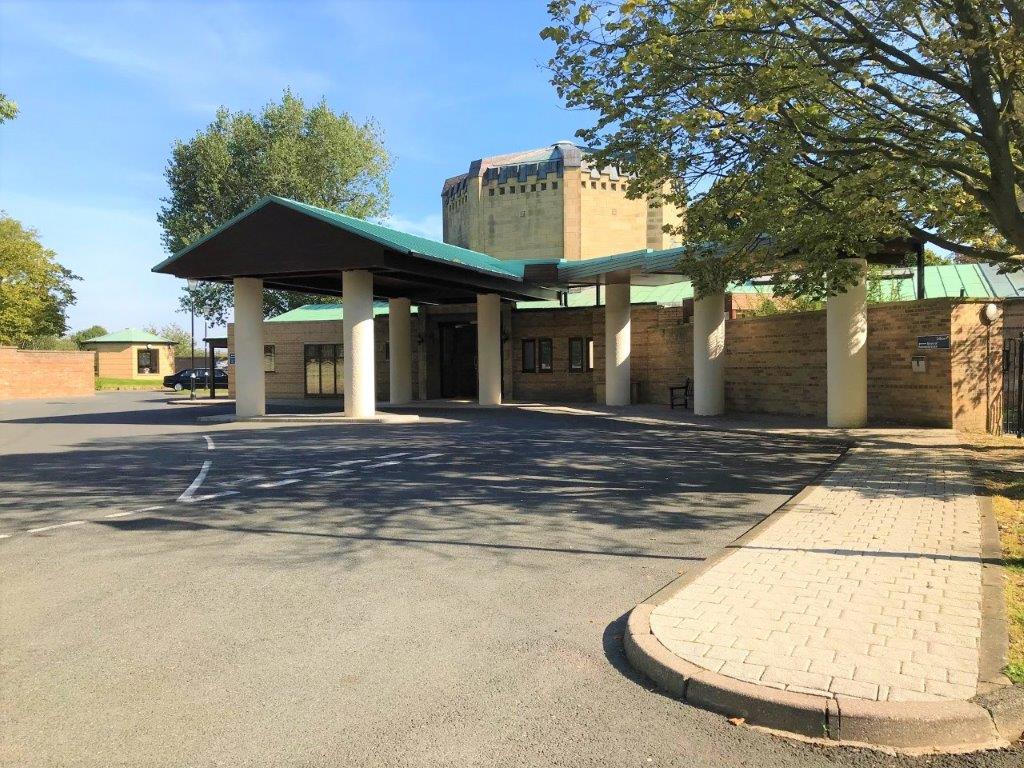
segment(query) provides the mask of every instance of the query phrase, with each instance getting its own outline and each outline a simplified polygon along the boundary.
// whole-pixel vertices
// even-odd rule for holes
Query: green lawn
[[[978,481],[991,497],[1000,535],[1006,578],[1005,590],[1010,640],[1007,666],[1003,671],[1015,684],[1024,684],[1024,478],[1019,471],[1024,455],[1024,441],[1013,437],[971,436],[967,437],[973,465]]]
[[[158,379],[152,380],[141,380],[126,378],[97,377],[95,380],[95,386],[97,390],[159,390],[163,389],[162,380]]]

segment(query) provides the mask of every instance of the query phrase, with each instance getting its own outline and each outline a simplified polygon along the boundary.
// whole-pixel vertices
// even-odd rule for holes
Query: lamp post
[[[194,290],[198,284],[198,280],[191,278],[187,278],[187,287],[189,294],[189,302],[191,319],[190,356],[190,366],[193,371],[195,370],[195,346],[194,342],[195,332],[194,294]]]

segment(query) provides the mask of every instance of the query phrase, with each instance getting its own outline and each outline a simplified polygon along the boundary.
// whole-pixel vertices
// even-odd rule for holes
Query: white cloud
[[[273,64],[281,41],[271,28],[254,26],[251,10],[238,3],[218,2],[189,4],[185,13],[168,13],[165,4],[134,3],[84,4],[4,3],[0,8],[0,20],[9,32],[109,69],[126,78],[142,80],[171,95],[185,108],[209,113],[212,105],[224,103],[227,96],[266,99],[290,86],[300,93],[321,94],[331,86],[327,74],[304,67],[283,67]]]
[[[399,215],[392,215],[383,221],[384,225],[405,232],[438,241],[443,240],[443,222],[440,214],[427,214],[418,218]]]

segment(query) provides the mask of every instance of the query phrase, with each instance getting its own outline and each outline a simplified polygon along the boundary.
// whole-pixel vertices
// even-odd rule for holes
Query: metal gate
[[[1024,435],[1024,332],[1017,338],[1007,339],[1004,344],[1003,357],[1003,434],[1013,434],[1020,438]]]

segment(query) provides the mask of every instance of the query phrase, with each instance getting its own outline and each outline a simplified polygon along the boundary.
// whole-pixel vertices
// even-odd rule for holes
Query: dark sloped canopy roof
[[[263,278],[266,287],[328,295],[341,295],[341,272],[348,270],[367,270],[374,274],[374,295],[382,298],[405,297],[420,303],[459,303],[473,301],[477,293],[494,293],[513,300],[554,299],[555,291],[525,279],[523,262],[503,262],[488,255],[431,240],[285,198],[270,196],[153,268],[154,272],[215,282],[229,282],[236,277]]]

